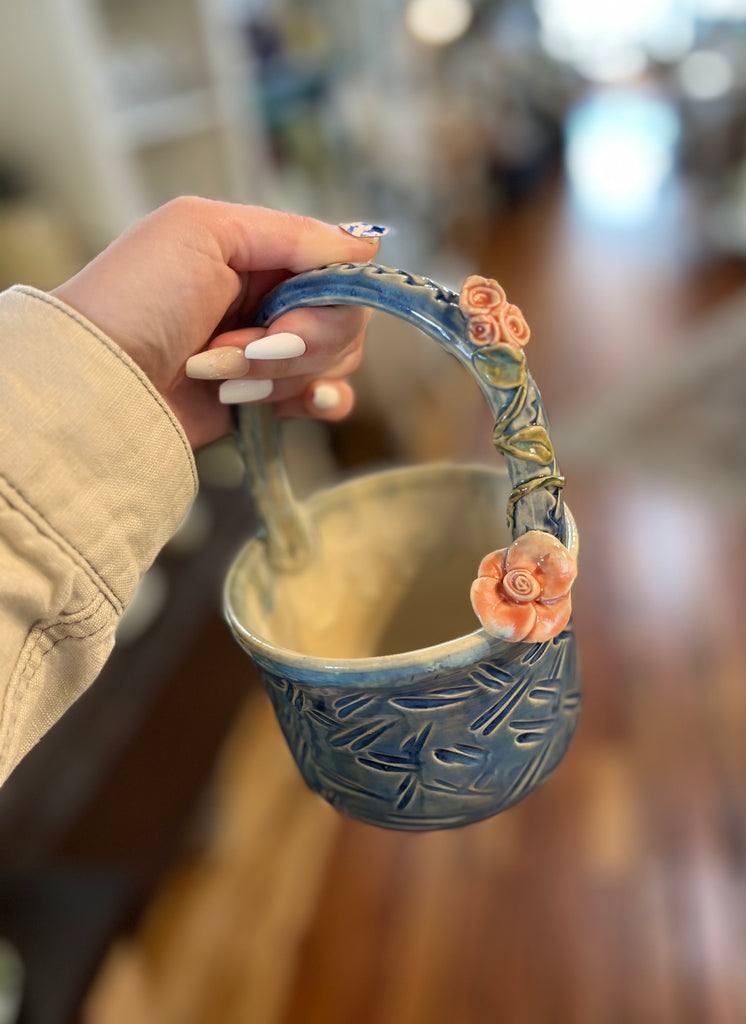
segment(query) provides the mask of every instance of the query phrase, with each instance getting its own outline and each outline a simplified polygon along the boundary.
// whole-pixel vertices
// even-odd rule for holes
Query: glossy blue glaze
[[[362,659],[323,659],[277,648],[253,631],[238,611],[241,588],[253,585],[247,569],[257,545],[273,547],[269,526],[266,535],[253,540],[237,558],[226,584],[226,615],[236,637],[258,666],[291,751],[308,785],[341,811],[368,823],[397,829],[420,830],[461,826],[500,812],[531,792],[555,769],[570,743],[580,712],[580,684],[572,623],[555,639],[539,644],[505,643],[480,630],[447,643],[402,654]],[[438,342],[472,372],[508,440],[547,426],[541,396],[525,366],[523,353],[510,354],[506,387],[496,384],[492,371],[485,373],[485,349],[470,342],[467,321],[456,294],[426,279],[375,265],[341,264],[292,277],[266,298],[254,321],[263,327],[290,309],[314,305],[358,304],[401,317]],[[578,546],[573,521],[562,501],[562,480],[550,445],[545,459],[521,458],[517,445],[505,456],[513,492],[508,512],[513,536],[535,528],[555,535],[570,548]],[[283,472],[268,489],[266,475],[278,476],[266,410],[243,409],[246,446],[264,453],[248,459],[250,478],[265,519],[273,507],[294,507]],[[333,502],[366,500],[370,490],[400,474],[397,486],[407,487],[405,470],[360,479],[312,499],[317,512]],[[440,472],[444,488],[471,472],[477,488],[493,470],[421,467],[410,475]],[[263,581],[263,600],[273,601],[271,581]],[[510,375],[522,373],[520,387]]]
[[[445,669],[423,651],[409,670],[398,669],[373,683],[368,673],[309,674],[260,658],[255,658],[287,741],[306,783],[340,811],[367,823],[409,831],[460,826],[484,819],[510,807],[542,783],[561,761],[575,730],[581,705],[575,639],[570,629],[546,644],[515,645],[507,658],[503,643],[499,654],[462,669]]]
[[[254,318],[256,326],[267,326],[285,312],[298,307],[342,304],[359,305],[392,314],[411,324],[433,339],[467,368],[481,389],[497,421],[509,410],[516,397],[516,387],[500,387],[488,380],[483,371],[486,349],[469,341],[466,316],[459,307],[457,294],[426,278],[374,264],[336,264],[295,276],[277,287],[259,307]],[[519,489],[546,482],[529,490],[525,497],[519,497],[509,512],[514,537],[533,529],[550,533],[566,543],[567,537],[562,498],[563,479],[554,456],[544,465],[508,454],[506,462],[512,483]],[[525,364],[525,355],[517,349],[514,357],[522,362],[527,384],[525,398],[508,426],[507,437],[532,427],[549,428],[540,393]]]

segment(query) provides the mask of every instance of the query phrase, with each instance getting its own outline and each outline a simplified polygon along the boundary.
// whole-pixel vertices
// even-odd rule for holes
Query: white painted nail
[[[245,374],[249,368],[242,348],[226,346],[204,351],[187,359],[185,371],[187,377],[194,379],[205,379],[210,380],[239,377]]]
[[[219,389],[219,401],[224,404],[234,404],[254,402],[266,398],[272,393],[274,382],[270,380],[239,379],[223,381]]]
[[[296,357],[302,355],[306,350],[306,344],[303,339],[293,333],[277,333],[251,342],[245,347],[244,354],[246,359],[270,360]]]
[[[320,411],[328,411],[339,405],[340,399],[340,395],[338,389],[334,386],[330,384],[320,384],[313,391],[312,403],[314,407]]]

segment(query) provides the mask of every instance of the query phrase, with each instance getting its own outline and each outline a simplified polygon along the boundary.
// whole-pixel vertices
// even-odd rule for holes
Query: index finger
[[[310,217],[254,206],[206,200],[205,210],[226,263],[236,272],[283,269],[296,273],[337,262],[365,262],[377,253],[378,237],[356,237],[339,227]]]

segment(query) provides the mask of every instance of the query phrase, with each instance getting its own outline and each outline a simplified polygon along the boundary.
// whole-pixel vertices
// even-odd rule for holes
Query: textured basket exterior
[[[473,823],[506,809],[539,785],[557,767],[575,731],[580,709],[580,690],[575,639],[571,627],[550,642],[517,646],[516,656],[507,666],[502,655],[469,668],[443,671],[423,653],[406,676],[373,686],[337,678],[333,685],[305,684],[299,673],[279,675],[279,665],[256,659],[288,744],[308,785],[341,812],[370,824],[405,830],[441,829]]]

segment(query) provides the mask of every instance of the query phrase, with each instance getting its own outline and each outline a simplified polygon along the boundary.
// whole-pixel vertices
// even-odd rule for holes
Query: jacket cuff
[[[0,475],[79,554],[123,606],[128,602],[141,576],[181,523],[197,491],[196,467],[187,438],[168,405],[138,366],[102,332],[73,309],[48,294],[26,286],[15,286],[0,295]]]

